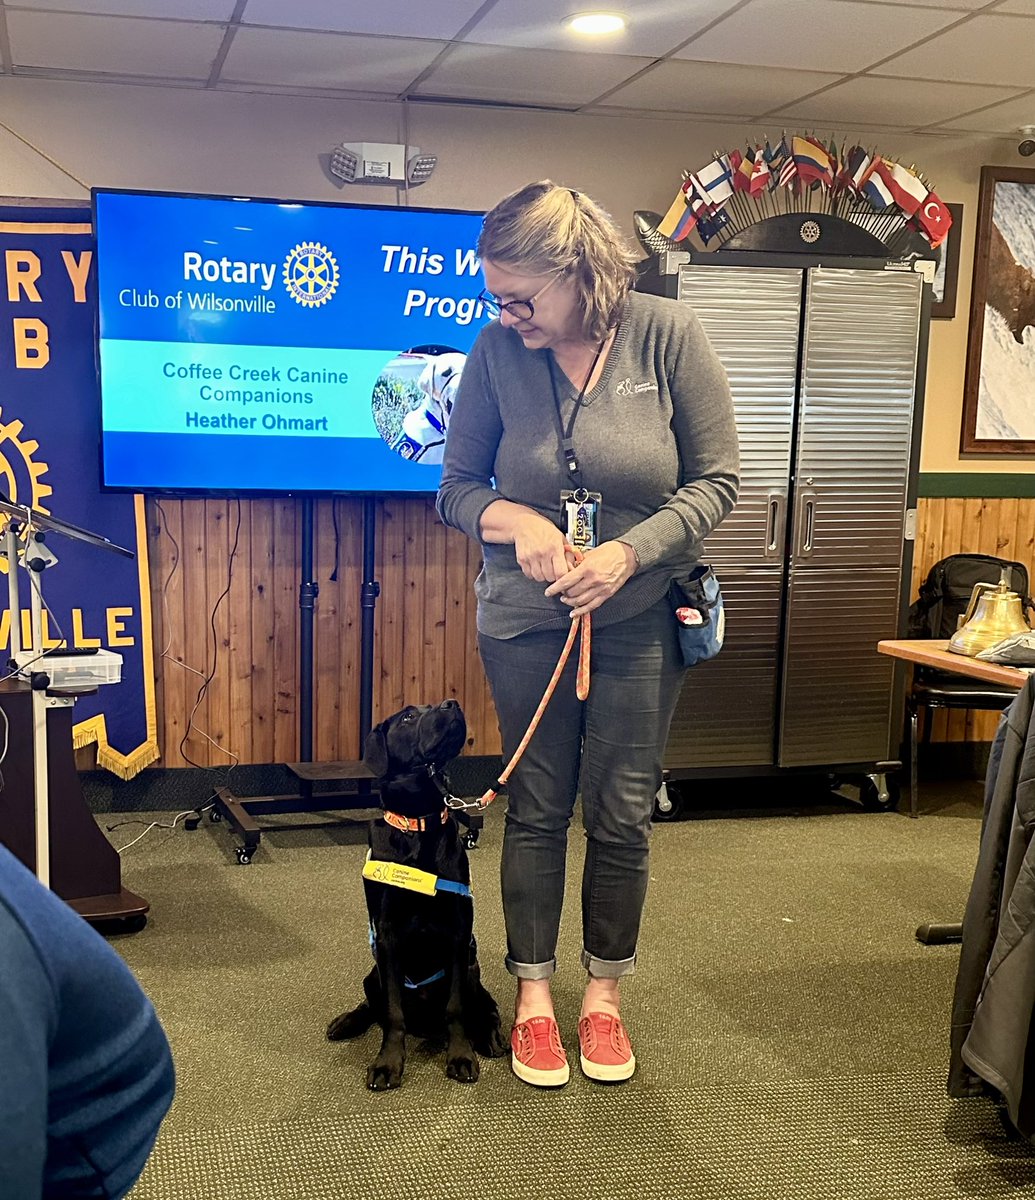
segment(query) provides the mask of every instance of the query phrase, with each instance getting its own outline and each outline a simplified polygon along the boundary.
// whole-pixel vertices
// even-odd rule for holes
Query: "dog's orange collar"
[[[385,810],[383,814],[384,820],[394,827],[404,832],[424,832],[435,819],[430,817],[414,818],[409,818],[393,812]],[[441,814],[440,823],[445,824],[449,818],[449,810],[444,808]]]

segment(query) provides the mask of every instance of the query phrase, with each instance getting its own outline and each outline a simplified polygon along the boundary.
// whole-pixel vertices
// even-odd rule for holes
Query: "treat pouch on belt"
[[[669,598],[677,625],[680,648],[684,665],[689,667],[715,657],[722,647],[724,635],[724,609],[719,583],[711,567],[705,564],[696,564],[688,573],[673,580],[669,590]]]

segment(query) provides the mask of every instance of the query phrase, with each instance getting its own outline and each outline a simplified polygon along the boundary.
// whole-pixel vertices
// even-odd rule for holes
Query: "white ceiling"
[[[629,27],[619,35],[587,42],[564,29],[563,17],[595,7],[589,0],[0,0],[0,73],[7,75],[305,95],[546,107],[579,113],[654,115],[777,126],[789,124],[902,132],[1014,134],[1020,125],[1035,124],[1035,0],[605,0],[596,7],[623,12]]]

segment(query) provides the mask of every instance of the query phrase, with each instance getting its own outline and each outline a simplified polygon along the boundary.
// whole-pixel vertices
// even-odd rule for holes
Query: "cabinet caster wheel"
[[[900,799],[900,788],[898,782],[880,773],[864,776],[860,782],[860,801],[864,810],[872,812],[885,812],[897,810]]]
[[[675,821],[683,811],[685,802],[683,797],[673,784],[663,782],[656,795],[653,810],[653,820],[658,821]]]
[[[222,815],[217,807],[214,807],[209,810],[208,818],[211,823],[219,823],[222,819]]]
[[[461,839],[465,848],[469,850],[473,849],[477,846],[479,838],[479,831],[472,829],[463,834]]]
[[[238,847],[236,850],[236,856],[239,865],[249,865],[252,861],[252,851],[250,847]]]

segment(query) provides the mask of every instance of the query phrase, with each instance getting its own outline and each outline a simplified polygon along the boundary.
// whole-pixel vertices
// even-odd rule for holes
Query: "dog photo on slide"
[[[474,935],[469,860],[456,822],[444,801],[448,791],[440,771],[462,749],[466,736],[466,720],[457,701],[449,699],[437,705],[408,706],[379,724],[368,734],[363,760],[379,781],[383,814],[370,824],[369,849],[363,875],[374,964],[363,982],[364,1001],[331,1021],[326,1034],[332,1042],[357,1037],[376,1024],[382,1028],[382,1047],[366,1072],[369,1089],[383,1091],[401,1086],[407,1034],[445,1049],[447,1076],[461,1082],[476,1082],[480,1070],[478,1056],[497,1057],[508,1052],[496,1003],[481,982]]]

